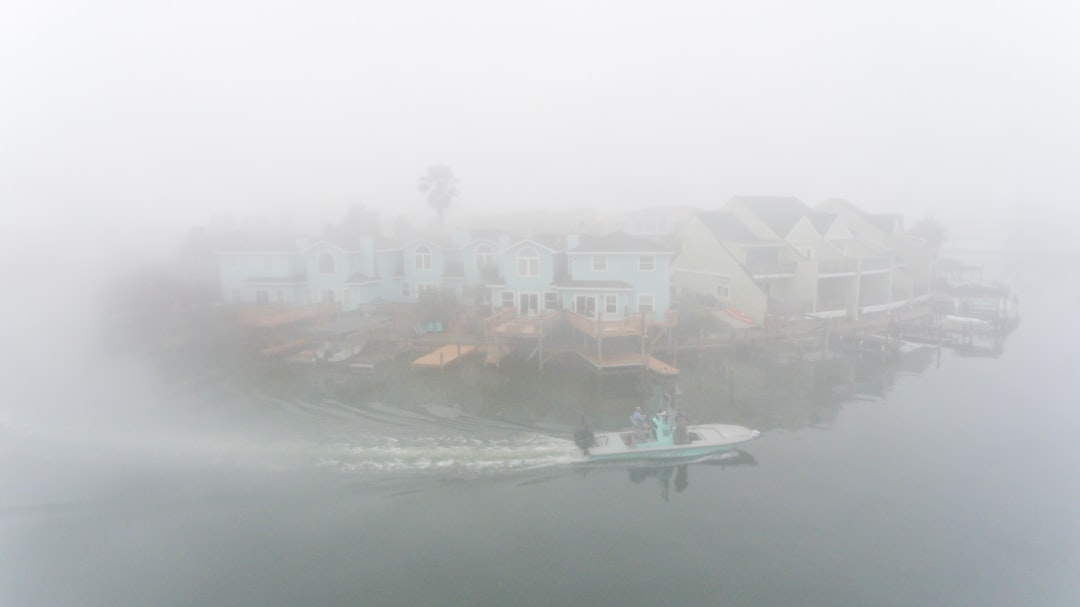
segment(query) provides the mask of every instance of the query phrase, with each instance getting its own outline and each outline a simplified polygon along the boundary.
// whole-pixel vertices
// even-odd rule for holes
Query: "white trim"
[[[584,291],[588,292],[603,291],[631,291],[635,288],[631,285],[614,287],[598,286],[575,286],[555,285],[552,287],[558,291]]]
[[[906,300],[904,301],[900,301],[883,304],[868,305],[860,308],[860,312],[865,313],[871,313],[888,311],[902,307],[908,304]]]
[[[670,270],[672,272],[683,272],[693,274],[697,274],[701,275],[710,276],[729,277],[731,274],[712,271],[699,270],[687,268],[672,267]]]
[[[666,255],[675,255],[674,251],[663,250],[661,251],[647,251],[643,250],[637,251],[629,250],[623,251],[619,250],[613,251],[605,251],[599,250],[595,251],[581,250],[567,251],[567,255],[653,255],[657,256]]]

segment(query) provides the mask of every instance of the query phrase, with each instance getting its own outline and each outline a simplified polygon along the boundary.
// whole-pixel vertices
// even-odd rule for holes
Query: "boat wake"
[[[348,471],[400,473],[436,473],[453,476],[469,476],[505,473],[572,464],[582,458],[570,440],[556,437],[536,429],[470,415],[450,406],[429,405],[416,410],[408,410],[377,403],[349,405],[333,401],[324,401],[318,405],[321,411],[330,411],[341,424],[331,432],[324,432],[315,453],[317,466]]]
[[[178,403],[170,415],[129,413],[122,422],[69,418],[1,420],[0,446],[4,451],[26,449],[53,457],[66,453],[84,463],[130,462],[144,466],[229,467],[248,469],[315,469],[402,475],[430,473],[464,478],[567,465],[581,460],[580,453],[569,438],[560,438],[557,432],[470,415],[452,406],[434,404],[407,409],[379,403],[350,404],[332,400],[304,401],[266,397],[236,396],[214,402],[212,406],[192,407],[190,403]]]

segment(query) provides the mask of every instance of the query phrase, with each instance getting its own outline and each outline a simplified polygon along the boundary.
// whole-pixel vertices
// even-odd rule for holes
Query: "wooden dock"
[[[413,368],[423,368],[440,369],[465,356],[476,350],[476,346],[465,344],[449,344],[440,347],[416,359],[411,363]]]
[[[678,369],[650,355],[647,359],[646,365],[649,370],[659,375],[672,377],[679,375]]]

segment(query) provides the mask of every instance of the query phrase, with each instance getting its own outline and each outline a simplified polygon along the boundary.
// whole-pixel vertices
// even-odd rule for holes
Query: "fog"
[[[413,450],[402,466],[430,465],[443,445],[429,438],[469,427],[456,410],[359,411],[357,403],[244,400],[233,386],[205,397],[145,344],[109,349],[119,283],[140,272],[175,263],[191,230],[225,220],[272,223],[315,234],[358,204],[393,219],[435,220],[417,181],[431,165],[450,165],[460,184],[446,223],[465,227],[482,215],[589,209],[613,212],[656,207],[719,209],[735,195],[794,196],[811,205],[841,197],[872,213],[903,213],[909,227],[925,216],[940,221],[960,258],[971,241],[1007,257],[992,260],[997,277],[1020,284],[1054,314],[1075,309],[1080,283],[1063,262],[1080,254],[1080,170],[1080,3],[1064,0],[1031,2],[795,0],[740,2],[398,2],[94,2],[13,0],[0,7],[0,267],[6,279],[0,298],[0,453],[16,454],[0,472],[16,496],[0,503],[0,531],[22,550],[35,545],[40,564],[0,549],[0,571],[19,571],[0,580],[25,584],[7,596],[65,603],[23,579],[44,580],[66,541],[39,543],[43,530],[14,517],[44,504],[91,495],[106,502],[128,499],[117,487],[133,477],[166,495],[178,494],[198,504],[182,512],[201,533],[192,554],[213,553],[218,527],[234,549],[259,534],[232,524],[232,510],[202,511],[272,463],[307,473],[309,465],[400,457],[373,432],[359,448],[348,436],[382,428]],[[557,440],[540,441],[484,419],[479,433],[465,435],[516,473],[538,462],[564,464]],[[351,524],[353,503],[319,486],[311,509],[332,511],[318,532],[331,537]],[[279,521],[267,513],[257,531],[284,527],[296,537],[274,546],[284,553],[309,540],[306,500]],[[111,563],[136,566],[143,551],[120,542],[87,579],[112,580]],[[781,437],[762,450],[805,460],[807,479],[822,452]],[[1048,426],[1062,410],[1068,371],[1049,364],[1063,383],[1044,386]],[[155,603],[155,590],[175,584],[164,567],[148,576],[141,603]],[[178,571],[213,578],[198,557],[174,553]],[[365,506],[406,530],[414,521],[393,515],[394,504]],[[390,570],[356,542],[340,553]],[[249,578],[282,570],[239,556]],[[833,449],[869,449],[850,428]],[[910,405],[924,407],[938,391],[909,388]],[[1005,404],[990,436],[1011,438]],[[276,479],[267,496],[295,495],[289,480]],[[158,479],[159,469],[191,481],[193,490]],[[1018,393],[1042,384],[1033,362]],[[566,550],[582,534],[565,515]],[[1075,322],[1032,335],[1066,338]],[[542,512],[515,492],[531,525]],[[437,500],[407,503],[417,513],[446,505]],[[974,384],[979,372],[962,363],[957,377]],[[955,480],[943,473],[932,486],[951,492]],[[225,460],[225,482],[203,472]],[[444,535],[454,528],[418,514]],[[773,504],[791,499],[778,481]],[[239,510],[254,499],[247,493],[228,507]],[[476,521],[474,538],[486,538],[486,521]],[[1075,563],[1066,541],[1058,563]],[[607,496],[572,488],[591,503]],[[169,511],[159,526],[177,536]],[[410,565],[414,554],[402,549],[395,558]],[[866,461],[897,462],[888,451]],[[467,473],[492,463],[479,456]],[[140,528],[120,513],[116,525]],[[452,445],[460,458],[474,445]],[[964,385],[946,391],[963,401]],[[479,508],[499,509],[498,495]]]
[[[136,239],[140,233],[202,223],[219,214],[282,216],[313,226],[339,216],[349,204],[426,214],[416,182],[424,167],[439,161],[453,166],[463,185],[455,213],[534,208],[631,208],[672,204],[711,207],[737,194],[796,195],[812,204],[828,197],[844,197],[872,211],[935,214],[959,232],[971,221],[997,228],[1015,205],[1064,204],[1077,189],[1078,128],[1077,6],[1070,2],[1001,3],[937,2],[876,3],[828,2],[684,3],[662,8],[646,2],[554,3],[531,9],[490,2],[318,3],[8,2],[0,29],[0,52],[6,92],[0,97],[2,194],[10,207],[5,236],[56,232],[60,223],[82,236]]]
[[[1074,35],[1080,11],[1074,2],[1001,3],[931,2],[874,4],[831,2],[689,3],[661,8],[649,3],[555,3],[529,9],[497,3],[258,3],[18,2],[6,4],[0,22],[0,194],[6,213],[0,229],[7,286],[4,300],[9,386],[27,383],[60,391],[101,376],[94,368],[108,304],[101,293],[127,272],[175,260],[187,230],[230,216],[242,222],[256,218],[314,232],[358,204],[380,212],[386,222],[403,213],[429,222],[434,217],[416,183],[427,166],[449,164],[460,181],[460,194],[448,211],[448,222],[467,226],[476,215],[588,208],[617,211],[660,206],[718,208],[734,195],[794,195],[812,205],[837,196],[873,212],[904,213],[909,223],[929,215],[944,223],[951,243],[1019,236],[1029,261],[1045,269],[1074,242],[1080,154],[1080,44]]]

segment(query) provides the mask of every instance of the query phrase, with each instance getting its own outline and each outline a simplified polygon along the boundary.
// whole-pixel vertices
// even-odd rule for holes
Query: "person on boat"
[[[631,416],[631,418],[635,440],[647,440],[651,433],[650,426],[644,415],[640,406],[637,406]]]
[[[687,417],[683,409],[673,404],[672,407],[673,413],[670,417],[674,427],[674,436],[675,444],[679,445],[688,444],[689,442],[688,438]]]
[[[585,455],[589,455],[589,448],[595,446],[597,442],[594,434],[586,422],[584,416],[582,416],[581,423],[575,431],[574,436],[574,441],[582,450]]]

